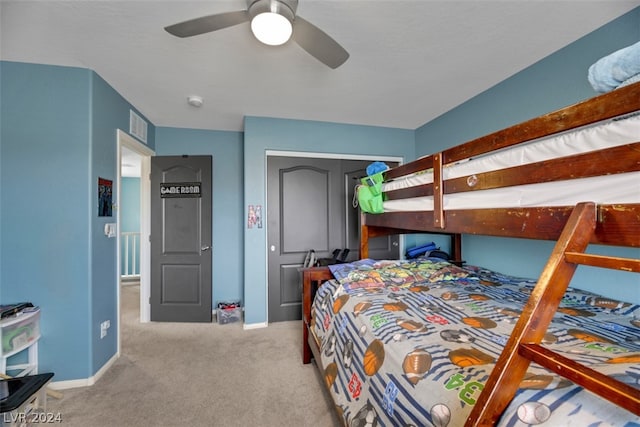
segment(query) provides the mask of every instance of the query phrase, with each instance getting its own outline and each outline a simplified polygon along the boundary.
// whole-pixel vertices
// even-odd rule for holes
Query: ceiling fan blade
[[[349,53],[333,39],[323,31],[314,25],[297,15],[294,22],[293,37],[294,41],[302,47],[306,51],[317,59],[331,68],[334,69],[343,64],[349,58]]]
[[[237,11],[211,15],[193,19],[165,27],[165,30],[171,34],[178,37],[189,37],[218,30],[237,25],[249,21],[249,13],[245,10]]]

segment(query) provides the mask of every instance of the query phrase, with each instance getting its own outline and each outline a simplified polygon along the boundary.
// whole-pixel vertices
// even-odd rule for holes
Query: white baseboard
[[[61,390],[74,388],[91,386],[95,384],[108,370],[115,362],[119,358],[120,354],[116,353],[111,359],[104,364],[96,374],[89,378],[83,379],[72,380],[58,381],[54,381],[47,386],[54,390]]]
[[[262,322],[260,323],[253,323],[249,324],[245,323],[243,325],[243,329],[246,330],[254,329],[265,328],[268,326],[268,322]]]

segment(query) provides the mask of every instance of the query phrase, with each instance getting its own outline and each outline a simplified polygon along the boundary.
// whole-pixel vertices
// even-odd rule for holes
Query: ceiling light
[[[265,44],[274,46],[283,44],[291,38],[292,30],[291,22],[281,15],[273,12],[268,12],[266,13],[262,13],[253,18],[251,22],[251,28],[253,33],[258,40]]]
[[[277,0],[255,0],[249,7],[249,11],[251,18],[251,28],[254,35],[259,41],[265,44],[274,46],[283,44],[288,41],[291,37],[293,30],[294,10],[287,4],[283,1]]]

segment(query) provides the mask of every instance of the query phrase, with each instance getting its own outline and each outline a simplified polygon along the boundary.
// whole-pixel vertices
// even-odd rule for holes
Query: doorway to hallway
[[[139,180],[139,231],[140,235],[139,246],[139,253],[137,260],[139,267],[139,285],[140,289],[139,306],[139,322],[149,322],[149,316],[150,247],[148,239],[143,237],[150,235],[150,209],[149,205],[150,183],[149,179],[150,167],[150,158],[155,152],[122,130],[117,130],[117,178],[116,211],[118,228],[117,243],[117,299],[118,303],[117,312],[118,319],[117,338],[117,350],[120,354],[121,344],[121,333],[122,299],[121,288],[122,284],[123,252],[122,246],[123,242],[120,231],[123,213],[121,207],[126,209],[121,198],[123,177],[135,178]]]

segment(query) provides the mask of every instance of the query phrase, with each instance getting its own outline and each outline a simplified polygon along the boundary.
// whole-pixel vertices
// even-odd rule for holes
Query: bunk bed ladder
[[[595,231],[597,208],[593,202],[578,203],[574,208],[534,289],[505,347],[485,385],[465,425],[470,426],[486,426],[494,425],[516,393],[531,361],[551,370],[596,394],[640,416],[640,393],[637,389],[591,369],[541,346],[541,341],[561,301],[578,264],[636,272],[640,272],[640,260],[586,254],[584,252]]]

